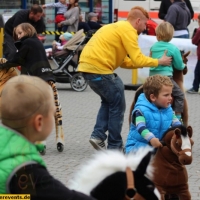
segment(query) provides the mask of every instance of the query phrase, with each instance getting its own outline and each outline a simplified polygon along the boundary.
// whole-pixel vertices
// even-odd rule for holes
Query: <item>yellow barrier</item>
[[[4,29],[2,28],[0,28],[0,56],[2,59],[3,55],[3,41]]]

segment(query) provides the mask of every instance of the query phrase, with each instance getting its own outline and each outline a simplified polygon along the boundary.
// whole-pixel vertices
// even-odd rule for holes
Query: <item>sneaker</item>
[[[105,142],[99,139],[98,139],[91,137],[89,141],[93,147],[97,150],[106,150],[106,147]]]
[[[188,90],[187,89],[187,93],[194,94],[198,94],[198,91],[196,91],[192,88]]]

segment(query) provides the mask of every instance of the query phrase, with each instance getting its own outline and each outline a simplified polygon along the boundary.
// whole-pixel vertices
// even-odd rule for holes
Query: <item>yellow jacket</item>
[[[128,68],[130,69],[143,67],[158,66],[158,60],[143,55],[139,47],[138,42],[138,37],[137,30],[133,28],[131,24],[127,21],[121,21],[111,24],[105,25],[96,32],[89,41],[83,49],[80,58],[79,62],[78,71],[83,72],[93,73],[100,74],[112,74],[114,70],[120,66],[123,68]]]

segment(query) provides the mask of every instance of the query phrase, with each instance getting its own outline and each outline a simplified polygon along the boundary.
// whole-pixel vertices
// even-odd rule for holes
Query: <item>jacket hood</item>
[[[177,0],[175,0],[173,4],[175,4],[179,6],[184,9],[186,9],[186,3],[181,1],[182,0],[175,1]]]

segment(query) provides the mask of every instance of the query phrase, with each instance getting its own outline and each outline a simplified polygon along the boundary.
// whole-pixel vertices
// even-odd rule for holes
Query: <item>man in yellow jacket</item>
[[[101,100],[101,106],[97,116],[97,118],[95,126],[89,141],[96,150],[106,149],[105,141],[107,138],[106,131],[108,131],[108,149],[117,149],[122,150],[123,146],[123,143],[121,135],[121,131],[124,118],[125,106],[124,86],[123,83],[119,77],[114,71],[118,67],[126,68],[130,69],[162,65],[169,65],[171,62],[171,57],[167,57],[165,54],[159,59],[153,59],[142,54],[138,44],[138,35],[144,31],[146,27],[146,23],[149,17],[147,11],[138,6],[131,9],[129,13],[126,21],[121,21],[103,26],[103,27],[96,32],[84,48],[81,54],[79,62],[78,71],[81,72],[88,82],[92,90],[100,96]]]

